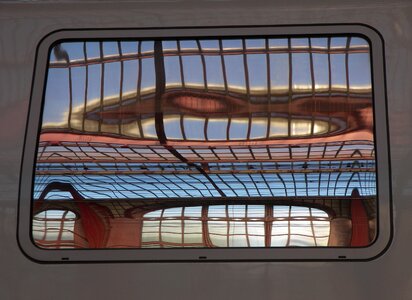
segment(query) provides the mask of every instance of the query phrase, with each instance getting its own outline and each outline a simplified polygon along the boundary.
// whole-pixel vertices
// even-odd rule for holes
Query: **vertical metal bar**
[[[163,245],[164,247],[162,239],[162,224],[164,212],[164,209],[162,209],[162,210],[159,222],[159,234],[158,232],[159,240],[159,244],[160,248],[164,248]]]
[[[222,68],[222,72],[224,83],[224,85],[225,93],[228,94],[228,86],[226,70],[224,57],[223,52],[222,40],[220,38],[219,41],[219,52],[221,60]]]
[[[142,42],[140,40],[138,43],[138,68],[137,73],[138,71],[137,78],[136,101],[139,106],[141,103],[141,94],[142,74],[142,61],[143,59],[141,53],[141,46]],[[141,121],[142,121],[141,114],[142,113],[139,113],[137,121],[136,120],[139,129],[140,137],[144,137]]]
[[[314,113],[318,112],[317,111],[317,101],[315,98],[315,84],[314,67],[313,56],[313,52],[311,44],[311,38],[308,38],[309,52],[310,65],[311,79],[311,87],[312,97],[312,101],[314,101],[314,107],[313,109],[312,107],[311,118],[311,135],[315,134],[314,133],[314,124],[315,120]],[[312,106],[313,107],[313,103]]]
[[[265,243],[265,247],[271,247],[272,230],[273,226],[274,219],[273,218],[273,206],[271,205],[265,205],[264,223]]]
[[[119,54],[120,58],[120,78],[119,97],[119,101],[120,115],[118,118],[118,132],[121,136],[122,132],[123,114],[123,91],[124,71],[124,62],[122,58],[123,58],[122,49],[120,41],[118,41],[117,44]]]
[[[69,104],[68,121],[68,127],[70,131],[72,129],[71,122],[72,113],[73,97],[72,77],[72,72],[71,68],[73,68],[69,65],[68,71],[69,77]]]
[[[88,95],[88,84],[89,68],[87,62],[87,53],[86,42],[84,42],[83,45],[83,51],[85,62],[85,82],[84,101],[83,111],[82,126],[82,131],[85,131],[85,126],[86,114]]]
[[[187,140],[186,133],[185,134],[184,118],[184,114],[179,114],[180,118],[180,123],[182,135],[183,140]]]
[[[201,213],[202,231],[202,235],[203,245],[206,247],[212,247],[214,246],[211,241],[208,226],[208,206],[204,205],[202,207]]]
[[[306,191],[306,196],[309,196],[308,185],[307,173],[306,172],[302,173],[304,174],[305,183]]]
[[[311,143],[308,145],[306,158],[309,160],[310,158],[311,146],[312,148],[312,143]],[[312,127],[313,129],[313,126]]]
[[[166,80],[165,75],[164,60],[162,43],[159,39],[154,42],[154,56],[155,72],[156,80],[155,103],[155,125],[156,133],[161,144],[165,144],[167,139],[166,138],[164,127],[162,107],[162,97],[165,91],[165,86]]]
[[[177,42],[177,52],[179,61],[180,75],[181,75],[182,87],[184,89],[186,88],[185,79],[184,73],[183,60],[181,53],[180,41],[178,39]]]
[[[250,242],[249,238],[248,225],[249,224],[248,219],[248,205],[245,205],[245,218],[244,222],[245,226],[245,232],[247,244],[247,247],[250,247]]]
[[[203,77],[204,78],[205,90],[206,94],[208,91],[207,74],[207,72],[205,58],[203,52],[201,48],[201,45],[199,40],[196,40],[197,46],[199,50],[200,55],[202,63]]]
[[[331,130],[331,119],[332,121],[331,114],[331,106],[332,88],[332,84],[331,57],[331,39],[332,38],[328,37],[327,45],[328,63],[328,82],[329,80],[328,94],[328,134]]]
[[[231,115],[228,115],[228,121],[226,129],[226,140],[229,141],[230,139],[230,134],[231,118],[232,118]]]
[[[184,235],[185,229],[185,216],[184,218],[185,207],[182,208],[181,217],[181,235],[182,247],[185,243],[185,233]]]
[[[105,65],[103,61],[104,56],[103,53],[102,41],[99,41],[99,44],[100,58],[102,62],[101,64],[101,68],[100,89],[100,100],[99,111],[100,113],[98,121],[98,130],[99,134],[101,132],[101,128],[103,117],[103,109],[104,89],[104,85]]]
[[[349,49],[351,38],[352,37],[348,37],[347,40],[345,50],[345,62],[346,82],[346,92],[345,90],[346,98],[346,124],[348,124],[349,120],[350,110],[350,106],[351,106],[349,98],[350,94],[349,87]]]
[[[267,73],[267,93],[268,97],[267,101],[267,110],[266,114],[267,120],[267,126],[266,137],[268,140],[270,132],[271,112],[272,93],[271,84],[271,68],[269,50],[269,42],[267,38],[265,40],[266,57]]]
[[[204,129],[203,127],[204,132],[205,140],[208,140],[207,128],[208,126],[209,119],[207,116],[205,119],[204,125]]]
[[[245,39],[242,39],[242,49],[243,63],[245,79],[246,94],[248,102],[248,105],[250,102],[250,84],[249,80],[248,67],[246,51],[246,46]]]
[[[227,234],[226,238],[227,242],[227,247],[229,247],[230,243],[229,244],[230,238],[229,240],[230,234],[230,223],[228,211],[228,205],[225,205],[226,222],[227,228]]]
[[[291,172],[292,179],[295,193],[295,195],[293,196],[297,197],[297,187],[296,183],[295,174],[294,172]],[[293,162],[292,161],[291,165],[292,163],[292,171],[294,168]]]
[[[291,111],[293,94],[292,87],[293,74],[292,57],[291,40],[292,39],[288,38],[288,55],[289,79],[288,88],[289,86],[288,97],[288,137],[292,136],[291,135]]]
[[[320,172],[316,175],[318,175],[318,196],[322,195],[321,194],[320,192],[321,190],[321,184],[322,176],[322,172]]]
[[[288,221],[288,232],[286,245],[287,247],[290,246],[291,230],[291,206],[289,206]]]
[[[250,112],[251,97],[250,92],[250,85],[249,74],[247,56],[246,51],[246,44],[245,39],[242,39],[242,49],[243,61],[245,77],[246,92],[246,96],[248,107],[248,111]],[[248,126],[246,138],[248,140],[250,139],[251,123],[251,116],[252,115],[248,114]]]

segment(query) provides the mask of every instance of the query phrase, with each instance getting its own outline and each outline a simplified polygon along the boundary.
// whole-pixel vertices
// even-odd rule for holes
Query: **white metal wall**
[[[412,299],[412,260],[410,256],[412,245],[412,147],[412,96],[412,1],[383,0],[349,1],[328,0],[296,1],[269,1],[265,3],[257,1],[143,1],[130,2],[86,1],[76,3],[40,1],[0,4],[0,299],[124,299],[128,298],[155,299],[383,299]],[[394,211],[394,237],[391,247],[382,257],[370,262],[209,263],[79,264],[37,264],[25,257],[18,248],[16,236],[19,174],[26,118],[28,108],[36,47],[42,37],[56,29],[89,28],[204,26],[301,24],[317,23],[363,23],[374,27],[382,34],[385,41],[393,193]]]

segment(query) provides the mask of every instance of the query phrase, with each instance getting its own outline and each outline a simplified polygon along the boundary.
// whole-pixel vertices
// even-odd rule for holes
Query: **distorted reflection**
[[[156,247],[253,247],[318,246],[327,246],[329,237],[330,225],[328,214],[321,210],[313,208],[294,206],[234,205],[212,205],[208,206],[170,208],[151,212],[143,215],[142,242],[142,247]]]
[[[69,248],[80,247],[86,243],[85,238],[81,236],[81,231],[79,228],[75,228],[76,216],[72,211],[62,210],[46,210],[36,214],[33,219],[33,237],[39,246],[45,248]]]
[[[370,56],[369,43],[362,38],[350,35],[335,37],[304,37],[224,39],[190,39],[157,41],[119,40],[62,42],[52,49],[49,62],[42,124],[35,169],[32,233],[36,245],[42,248],[128,248],[203,247],[358,247],[370,245],[376,235],[376,174]]]

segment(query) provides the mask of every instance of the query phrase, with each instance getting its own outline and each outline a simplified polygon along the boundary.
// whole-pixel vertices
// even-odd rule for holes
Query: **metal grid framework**
[[[81,242],[86,243],[85,237],[79,235],[78,231],[75,231],[75,223],[77,219],[76,214],[69,210],[65,210],[49,209],[50,210],[45,210],[38,213],[33,217],[33,237],[39,247],[44,248],[60,249],[67,248],[76,248],[81,247]],[[76,241],[74,240],[76,235]]]
[[[250,205],[226,205],[222,206],[205,206],[164,209],[151,212],[143,215],[142,248],[197,247],[262,247],[327,246],[329,235],[329,217],[325,212],[318,209],[294,206]]]
[[[67,71],[68,90],[65,119],[57,124],[44,123],[44,130],[60,129],[69,132],[89,132],[95,134],[107,134],[132,138],[180,140],[248,140],[298,136],[309,136],[324,135],[346,127],[353,107],[363,103],[371,103],[371,84],[359,81],[354,75],[359,69],[354,70],[358,55],[369,57],[369,45],[365,40],[355,37],[339,37],[335,38],[312,38],[217,40],[191,40],[139,42],[86,42],[60,45],[54,49],[55,56],[60,59],[49,64],[50,70],[62,68]],[[299,99],[308,99],[312,104],[306,105],[306,110],[315,105],[311,113],[302,114],[296,106]],[[347,104],[340,121],[330,113],[321,113]],[[194,137],[190,129],[194,126],[203,127]],[[216,136],[215,126],[222,126],[227,129]],[[92,44],[96,48],[93,57],[87,53]],[[72,76],[80,76],[84,79],[82,83],[76,83]],[[98,87],[91,86],[95,75]],[[366,68],[365,77],[370,76],[370,70]],[[235,134],[236,130],[243,130],[243,135]],[[168,134],[169,128],[173,128],[175,134]],[[99,89],[99,93],[92,93],[91,89]],[[69,47],[71,51],[64,51],[63,46]],[[242,128],[232,131],[231,126]],[[107,86],[113,86],[109,92]],[[164,127],[159,133],[159,126]],[[93,67],[99,70],[88,70]],[[97,98],[89,98],[96,94]]]
[[[225,204],[238,205],[272,205],[295,206],[301,206],[315,208],[326,211],[331,218],[350,218],[350,208],[351,200],[360,200],[364,202],[370,218],[374,218],[376,214],[376,205],[374,196],[362,196],[354,197],[353,194],[350,198],[346,196],[327,196],[281,197],[228,197],[223,199],[218,197],[190,198],[156,198],[148,199],[144,198],[122,199],[112,199],[108,198],[104,199],[96,199],[92,202],[94,206],[103,207],[109,214],[111,218],[141,218],[142,214],[154,211],[168,208],[200,206],[207,205],[221,205]],[[35,213],[47,210],[68,210],[80,214],[78,207],[78,203],[89,203],[79,194],[79,198],[73,199],[71,195],[59,193],[60,199],[55,198],[50,202],[51,198],[48,194],[35,206]]]
[[[36,176],[34,195],[35,199],[39,197],[45,186],[53,182],[63,182],[72,184],[84,198],[88,199],[161,198],[173,198],[220,197],[273,197],[282,196],[286,197],[305,196],[350,196],[354,188],[359,189],[360,194],[364,196],[376,195],[376,178],[374,172],[338,172],[301,173],[277,173],[233,174],[229,173],[204,175],[199,173],[195,174],[171,174],[111,175],[96,174],[71,176],[59,175]],[[57,191],[49,194],[48,199],[64,199],[64,195]]]
[[[266,161],[324,160],[339,160],[362,159],[369,160],[374,159],[374,144],[370,141],[348,141],[344,142],[313,143],[311,144],[261,145],[245,147],[239,146],[234,147],[228,146],[204,147],[192,146],[176,146],[172,149],[159,145],[128,145],[111,143],[77,142],[44,142],[39,144],[37,163],[47,162],[51,163],[74,162],[96,163],[103,162],[151,162],[155,163],[168,162],[179,162],[183,157],[184,163],[189,162]],[[176,151],[180,156],[176,157]]]
[[[265,173],[294,173],[349,172],[359,172],[363,171],[368,172],[375,172],[375,160],[354,160],[326,161],[302,161],[284,162],[278,161],[256,162],[237,162],[215,163],[211,162],[207,164],[207,172],[217,174],[227,173],[227,172],[244,174]],[[38,163],[37,174],[42,175],[71,175],[69,174],[83,175],[92,174],[99,171],[103,174],[109,175],[118,174],[194,174],[198,173],[197,169],[193,166],[181,163],[139,163],[136,162],[132,163]],[[195,163],[195,166],[203,167],[201,163]]]

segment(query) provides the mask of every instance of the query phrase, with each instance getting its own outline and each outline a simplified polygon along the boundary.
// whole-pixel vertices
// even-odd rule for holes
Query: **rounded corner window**
[[[391,237],[389,166],[382,47],[382,40],[372,29],[356,25],[249,28],[242,37],[233,38],[235,28],[200,29],[197,37],[185,37],[186,30],[127,30],[61,31],[46,38],[39,47],[23,161],[18,238],[26,249],[30,238],[39,249],[34,256],[46,261],[62,260],[62,255],[73,261],[170,260],[196,260],[200,257],[216,260],[249,260],[253,256],[263,260],[318,259],[371,259],[386,248]]]

